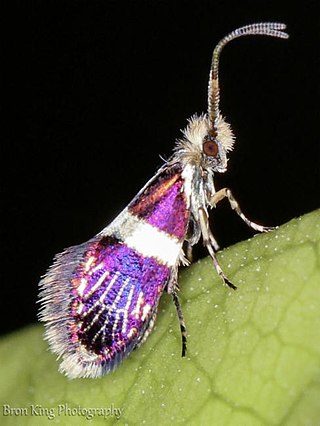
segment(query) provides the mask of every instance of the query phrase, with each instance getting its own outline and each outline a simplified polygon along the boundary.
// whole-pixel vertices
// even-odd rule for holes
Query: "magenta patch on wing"
[[[151,184],[129,204],[129,211],[133,213],[158,229],[176,237],[180,240],[184,239],[186,232],[189,219],[189,213],[187,207],[185,194],[183,190],[184,181],[181,175],[181,169],[178,167],[165,170],[153,180]]]

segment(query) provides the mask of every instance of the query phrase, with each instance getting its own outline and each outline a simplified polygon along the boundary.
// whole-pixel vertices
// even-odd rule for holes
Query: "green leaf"
[[[20,425],[59,424],[75,425],[88,424],[85,414],[94,418],[94,424],[165,425],[185,423],[193,425],[319,425],[320,414],[320,209],[299,219],[295,219],[271,233],[257,236],[223,251],[219,256],[222,267],[239,289],[235,292],[223,286],[208,258],[182,271],[180,282],[182,304],[188,331],[188,350],[186,358],[181,358],[181,347],[179,325],[171,298],[167,295],[163,295],[155,329],[145,344],[131,355],[116,372],[101,379],[80,379],[71,381],[58,373],[55,357],[50,353],[42,339],[42,326],[32,326],[2,339],[0,344],[1,378],[0,389],[1,425]],[[49,421],[50,407],[55,417]],[[95,407],[101,411],[91,412]],[[58,410],[71,409],[65,413]]]

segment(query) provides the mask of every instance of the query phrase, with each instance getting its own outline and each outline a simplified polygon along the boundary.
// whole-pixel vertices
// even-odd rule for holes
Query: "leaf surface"
[[[225,250],[218,255],[226,275],[238,286],[237,292],[222,286],[208,257],[181,272],[180,295],[188,332],[188,350],[186,358],[181,358],[181,347],[179,325],[170,295],[163,295],[155,328],[145,344],[131,355],[116,372],[101,379],[80,379],[71,381],[58,373],[55,357],[47,349],[47,344],[42,340],[43,326],[32,326],[7,336],[0,341],[0,401],[2,425],[27,425],[52,424],[83,425],[92,417],[94,424],[163,425],[178,424],[226,426],[289,425],[320,425],[320,209],[293,221],[268,234],[260,235]]]

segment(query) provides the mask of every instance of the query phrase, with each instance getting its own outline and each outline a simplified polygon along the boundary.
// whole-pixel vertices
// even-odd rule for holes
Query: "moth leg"
[[[186,257],[191,264],[193,260],[193,258],[192,247],[190,243],[188,241],[186,244]]]
[[[184,357],[186,353],[187,347],[187,341],[186,328],[182,310],[180,302],[178,296],[177,292],[179,291],[179,287],[177,278],[178,272],[178,267],[176,267],[172,272],[172,274],[166,289],[167,293],[172,295],[173,301],[176,308],[177,313],[180,325],[181,336],[182,342],[182,357]]]
[[[215,252],[219,250],[219,245],[215,239],[212,233],[211,232],[210,228],[209,230],[209,234],[211,245],[212,245]]]
[[[260,232],[266,232],[270,231],[274,229],[274,227],[269,227],[260,225],[248,219],[242,212],[238,203],[234,197],[230,189],[228,188],[223,188],[217,192],[211,197],[210,202],[211,205],[214,206],[220,201],[225,198],[228,198],[231,207],[249,227]]]
[[[215,255],[213,247],[212,240],[214,240],[213,236],[209,227],[208,217],[206,211],[200,207],[199,212],[199,218],[200,226],[202,234],[203,242],[209,253],[209,254],[213,261],[214,266],[218,274],[222,280],[224,284],[228,285],[231,288],[235,290],[237,288],[227,277],[224,273]]]
[[[171,294],[174,302],[179,320],[180,326],[181,335],[182,343],[182,357],[185,357],[187,348],[187,336],[185,323],[181,306],[177,293],[174,290]]]

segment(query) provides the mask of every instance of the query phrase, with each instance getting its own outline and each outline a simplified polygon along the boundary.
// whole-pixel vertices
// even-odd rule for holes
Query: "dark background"
[[[4,137],[1,142],[2,176],[1,267],[1,333],[6,332],[36,321],[37,282],[52,261],[53,255],[65,247],[86,241],[103,228],[131,199],[162,163],[159,154],[167,158],[170,154],[175,140],[191,115],[206,110],[208,72],[213,48],[222,37],[235,28],[250,23],[271,20],[288,23],[289,41],[260,37],[244,38],[233,42],[223,52],[220,69],[222,108],[238,139],[230,158],[228,173],[217,177],[217,187],[230,186],[248,217],[265,225],[277,225],[319,207],[319,16],[317,2],[289,3],[249,3],[211,0],[189,2],[159,1],[63,1],[9,2],[2,14],[3,41],[2,48]],[[212,226],[218,241],[224,247],[251,236],[251,232],[229,208],[226,202],[213,212]]]

